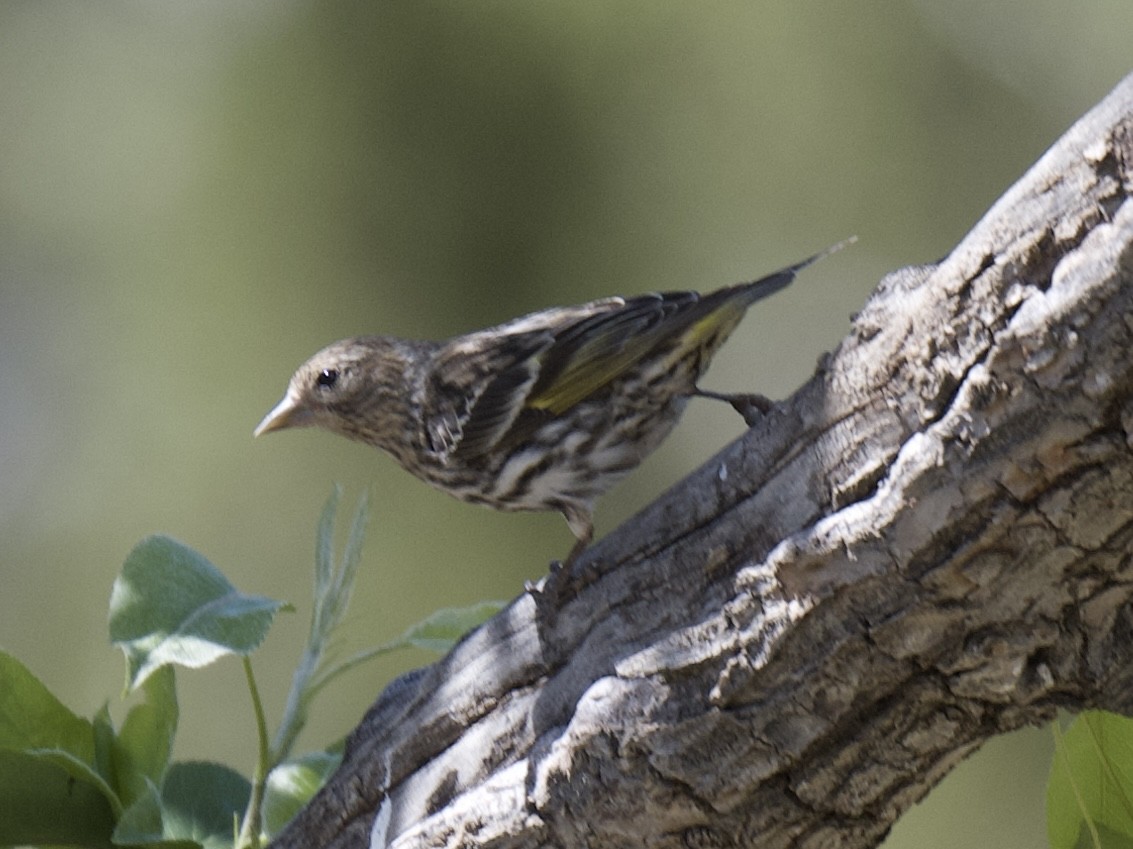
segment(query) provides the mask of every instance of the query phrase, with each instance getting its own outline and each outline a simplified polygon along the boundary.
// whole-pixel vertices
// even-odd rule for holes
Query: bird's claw
[[[752,393],[753,394],[740,394],[732,395],[727,399],[731,405],[744,419],[749,428],[754,426],[775,407],[775,402],[764,395]]]

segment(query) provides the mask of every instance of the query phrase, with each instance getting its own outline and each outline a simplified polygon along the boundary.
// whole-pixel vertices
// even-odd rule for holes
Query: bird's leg
[[[571,577],[571,568],[588,547],[593,539],[592,511],[588,508],[575,505],[567,505],[560,509],[576,538],[575,543],[564,561],[553,560],[550,565],[550,572],[544,584],[544,589],[539,595],[555,599],[555,607],[560,606]],[[535,592],[533,585],[529,584],[525,588],[530,592]]]
[[[593,528],[592,511],[588,508],[583,508],[573,505],[567,505],[562,508],[562,513],[576,539],[576,543],[569,552],[565,561],[553,561],[551,565],[551,573],[566,572],[573,565],[590,544],[593,538]]]
[[[566,559],[562,561],[556,560],[551,563],[551,572],[568,571],[589,545],[592,540],[592,533],[585,538],[579,538],[569,553]]]
[[[762,395],[754,393],[719,393],[695,387],[692,395],[728,402],[744,419],[746,424],[751,427],[757,423],[774,407],[776,402]]]

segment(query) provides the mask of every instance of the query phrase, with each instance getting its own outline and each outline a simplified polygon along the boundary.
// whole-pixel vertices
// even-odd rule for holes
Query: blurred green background
[[[320,432],[294,432],[252,443],[251,429],[281,394],[293,367],[330,340],[366,331],[441,338],[549,305],[654,289],[709,288],[761,275],[854,233],[860,241],[751,314],[719,359],[705,385],[785,396],[806,379],[886,270],[943,256],[1035,158],[1130,69],[1133,5],[1126,0],[1010,3],[928,0],[865,4],[753,2],[212,3],[4,3],[0,5],[0,641],[77,711],[89,715],[107,698],[119,718],[123,660],[106,642],[106,604],[116,571],[135,541],[152,532],[170,533],[206,554],[243,589],[297,602],[255,661],[269,712],[278,715],[306,624],[315,518],[334,481],[375,491],[367,554],[343,652],[386,640],[433,608],[514,596],[572,544],[560,516],[498,514],[457,502],[413,480],[382,455]],[[1038,729],[999,740],[966,763],[895,828],[889,846],[1040,847],[1049,735]],[[249,772],[255,736],[238,663],[179,676],[183,709],[179,757],[216,758]],[[723,404],[695,405],[665,447],[598,509],[601,535],[743,431],[739,418]],[[349,730],[389,677],[430,657],[405,655],[356,673],[327,692],[302,744],[318,748]]]

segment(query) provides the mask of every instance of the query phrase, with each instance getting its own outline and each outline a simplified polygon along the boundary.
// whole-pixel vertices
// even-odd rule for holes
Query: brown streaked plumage
[[[283,400],[257,426],[255,435],[296,426],[317,426],[385,450],[413,475],[461,499],[505,510],[553,510],[562,512],[577,540],[566,562],[575,559],[592,540],[592,503],[657,447],[677,422],[689,396],[730,397],[701,392],[696,385],[711,359],[753,303],[787,286],[801,269],[849,243],[845,242],[755,282],[736,285],[703,295],[690,291],[614,298],[537,312],[489,329],[438,342],[407,340],[382,336],[357,337],[336,342],[315,354],[294,373]]]

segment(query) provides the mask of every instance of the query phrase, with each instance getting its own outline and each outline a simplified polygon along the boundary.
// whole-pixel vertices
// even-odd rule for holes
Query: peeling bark
[[[391,684],[353,734],[341,770],[274,844],[279,847],[443,846],[864,847],[878,844],[899,815],[990,736],[1052,718],[1056,709],[1133,711],[1133,88],[1132,75],[1063,137],[941,263],[889,274],[854,321],[851,333],[807,384],[708,464],[590,551],[573,572],[521,597],[442,660]]]

